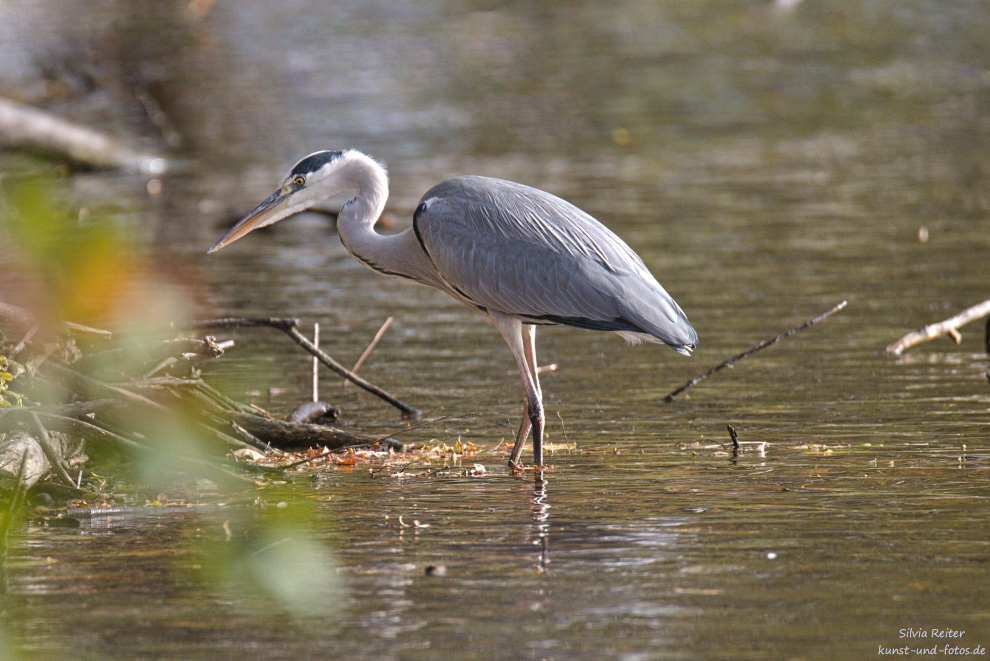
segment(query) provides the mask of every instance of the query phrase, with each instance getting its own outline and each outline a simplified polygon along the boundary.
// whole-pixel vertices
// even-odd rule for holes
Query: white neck
[[[420,283],[436,287],[441,286],[431,262],[419,244],[412,229],[407,230],[395,235],[380,235],[373,228],[384,209],[388,194],[388,182],[386,170],[371,158],[359,152],[351,150],[343,155],[349,161],[344,165],[341,174],[347,186],[357,190],[357,195],[340,209],[337,224],[338,234],[344,246],[358,260],[374,270],[393,276],[412,279]]]
[[[343,158],[347,159],[341,174],[347,186],[357,190],[357,196],[343,206],[340,212],[338,223],[341,230],[355,226],[364,226],[372,228],[384,209],[388,194],[388,180],[386,170],[371,158],[359,152],[351,150],[345,153]]]

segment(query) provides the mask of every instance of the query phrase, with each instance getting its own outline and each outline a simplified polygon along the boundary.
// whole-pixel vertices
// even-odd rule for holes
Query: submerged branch
[[[739,360],[776,343],[796,333],[822,321],[847,306],[847,301],[842,301],[827,311],[809,320],[798,326],[767,340],[761,342],[747,350],[722,362],[690,380],[664,397],[664,401],[671,402],[681,393],[696,384],[704,380],[713,374],[732,365]]]
[[[970,322],[990,314],[990,299],[977,305],[973,306],[942,322],[931,324],[907,334],[897,341],[887,346],[884,352],[887,355],[900,355],[904,350],[946,334],[952,335],[958,345],[962,337],[958,334],[957,329]],[[988,325],[987,338],[990,338],[990,325]],[[990,352],[990,340],[987,340],[988,350]]]

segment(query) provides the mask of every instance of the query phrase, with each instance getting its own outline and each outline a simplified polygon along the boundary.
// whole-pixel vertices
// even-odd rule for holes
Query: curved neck
[[[374,227],[384,208],[388,195],[388,184],[386,171],[371,158],[358,152],[348,152],[350,159],[343,174],[347,185],[356,189],[359,194],[341,208],[337,223],[338,236],[345,247],[354,257],[371,269],[390,276],[413,280],[422,284],[437,287],[441,286],[431,262],[420,246],[412,229],[393,235],[382,235],[377,233]]]
[[[385,169],[368,156],[355,151],[347,152],[348,163],[343,173],[346,184],[357,190],[357,195],[341,208],[338,220],[338,227],[342,237],[348,230],[362,226],[372,228],[384,209],[388,194],[388,179]]]

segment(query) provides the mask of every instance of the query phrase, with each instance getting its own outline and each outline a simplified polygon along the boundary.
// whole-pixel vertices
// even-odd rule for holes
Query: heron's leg
[[[534,443],[534,462],[538,464],[542,463],[542,438],[544,419],[541,392],[536,378],[534,337],[535,329],[531,326],[524,332],[523,325],[519,320],[499,312],[489,311],[489,315],[507,343],[516,358],[527,396],[527,405],[508,464],[514,468],[519,466],[518,460],[527,437],[532,428]],[[530,365],[529,354],[532,354],[532,369]]]
[[[543,450],[542,445],[545,422],[545,415],[542,403],[542,392],[539,381],[535,344],[535,325],[530,324],[523,327],[522,336],[528,370],[535,390],[535,399],[538,405],[535,410],[529,409],[528,414],[533,430],[533,442],[534,464],[540,467],[543,463]]]
[[[527,400],[523,407],[523,415],[510,458],[509,463],[510,467],[515,468],[522,468],[518,461],[526,441],[529,436],[532,425],[529,415],[529,404]]]

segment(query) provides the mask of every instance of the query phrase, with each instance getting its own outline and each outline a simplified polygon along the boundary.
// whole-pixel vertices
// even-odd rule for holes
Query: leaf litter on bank
[[[486,470],[483,464],[472,463],[483,451],[476,445],[459,438],[452,444],[434,439],[421,446],[407,446],[404,452],[398,454],[392,446],[378,444],[365,448],[347,448],[339,450],[332,450],[325,448],[312,448],[297,452],[290,452],[277,456],[268,456],[244,450],[234,452],[246,465],[271,468],[289,473],[316,473],[328,470],[367,468],[371,477],[386,475],[391,477],[430,476],[449,471],[460,470],[461,462],[472,461],[470,468],[463,474],[483,476]]]

